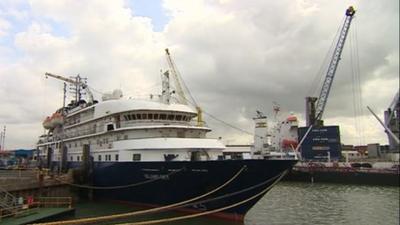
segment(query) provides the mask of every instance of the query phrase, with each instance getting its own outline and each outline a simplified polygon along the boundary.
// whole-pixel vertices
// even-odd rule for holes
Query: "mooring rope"
[[[195,214],[192,214],[188,215],[162,219],[145,221],[136,222],[128,223],[123,223],[117,225],[145,225],[162,223],[175,221],[193,218],[211,214],[226,210],[238,206],[254,199],[264,194],[274,187],[283,177],[288,171],[289,170],[285,170],[285,171],[281,173],[279,178],[272,184],[260,192],[246,199],[236,203],[220,208]]]
[[[75,187],[88,189],[103,190],[104,190],[123,189],[132,187],[139,186],[145,184],[151,183],[158,180],[162,179],[161,175],[160,177],[153,179],[146,180],[141,182],[131,184],[114,186],[104,186],[106,187],[100,186],[96,186],[84,185],[73,183],[68,182],[57,178],[55,178],[56,180],[65,184]],[[175,174],[184,170],[184,168],[181,168],[181,169],[170,172],[172,173],[166,174],[166,176],[169,176]]]
[[[229,193],[216,197],[195,202],[186,204],[187,205],[181,205],[177,207],[176,207],[172,209],[177,209],[187,207],[193,205],[206,203],[226,198],[243,193],[254,189],[262,186],[276,179],[282,175],[280,174],[277,175],[267,180],[255,185],[242,189],[238,191]]]
[[[218,187],[206,193],[201,195],[181,202],[175,203],[168,205],[150,209],[144,210],[125,213],[111,215],[96,217],[85,218],[73,220],[60,221],[44,223],[39,223],[36,225],[64,225],[69,224],[67,225],[76,224],[84,224],[109,220],[112,220],[127,217],[144,214],[152,212],[156,212],[172,208],[192,202],[212,194],[216,192],[226,186],[238,177],[247,167],[245,164],[234,176],[224,183]]]

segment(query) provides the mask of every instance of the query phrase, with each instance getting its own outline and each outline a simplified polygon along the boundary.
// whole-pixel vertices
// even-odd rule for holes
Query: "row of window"
[[[133,154],[132,157],[132,161],[141,161],[141,154]],[[111,161],[112,159],[112,155],[108,154],[107,155],[103,155],[105,156],[105,160],[103,161]],[[114,156],[114,161],[119,161],[119,156],[120,155],[116,154]],[[98,161],[102,161],[102,155],[98,155]],[[80,161],[82,157],[78,156],[76,157],[76,161]],[[72,155],[70,158],[70,161],[74,161],[74,157]]]
[[[152,114],[143,113],[139,114],[132,114],[124,115],[124,119],[127,120],[167,120],[174,121],[172,120],[179,121],[186,121],[188,122],[192,119],[188,116],[184,115],[163,114],[156,114],[158,113]]]
[[[111,155],[105,155],[105,161],[111,161]],[[119,156],[120,155],[116,154],[114,156],[114,161],[118,161],[119,160]],[[98,155],[98,161],[102,161],[102,155]]]
[[[100,147],[104,144],[110,144],[110,145],[113,143],[109,143],[109,139],[108,138],[104,138],[102,139],[98,139],[96,140],[96,144],[100,146]],[[75,143],[69,143],[68,146],[69,148],[76,147],[74,148],[78,147],[78,142],[73,142]],[[123,138],[125,140],[129,139],[128,138],[128,135],[124,135]],[[117,140],[121,140],[122,139],[120,135],[118,135],[117,138]],[[79,146],[82,147],[83,145],[83,143],[81,142],[79,142]],[[88,141],[88,145],[91,145],[92,144],[90,140]],[[58,148],[58,145],[55,147]]]

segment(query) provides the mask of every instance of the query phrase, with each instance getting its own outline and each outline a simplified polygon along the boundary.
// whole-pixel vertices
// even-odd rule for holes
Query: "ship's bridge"
[[[94,118],[100,118],[111,114],[127,112],[132,111],[156,111],[160,112],[162,111],[173,112],[177,112],[185,114],[190,117],[194,117],[198,114],[187,105],[177,104],[166,104],[159,102],[153,101],[125,99],[120,99],[118,100],[110,100],[99,103],[95,106],[94,114]]]

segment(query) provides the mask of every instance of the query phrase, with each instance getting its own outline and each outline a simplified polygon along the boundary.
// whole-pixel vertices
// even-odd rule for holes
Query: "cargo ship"
[[[40,137],[37,145],[41,166],[63,171],[69,169],[86,167],[89,172],[90,187],[94,190],[94,198],[110,200],[150,207],[173,205],[173,209],[193,211],[216,211],[212,215],[235,220],[243,220],[244,216],[265,193],[290,170],[297,160],[274,160],[252,159],[231,160],[225,159],[222,152],[226,146],[218,139],[207,138],[206,134],[211,131],[202,120],[200,107],[190,107],[184,97],[177,95],[183,93],[175,66],[167,50],[166,54],[170,69],[162,73],[162,94],[149,96],[149,99],[125,99],[120,89],[102,96],[102,102],[95,101],[86,80],[78,76],[72,78],[46,73],[46,76],[62,80],[71,84],[73,88],[74,98],[68,105],[64,105],[53,114],[45,119],[43,123],[46,133]],[[170,81],[170,76],[174,76],[175,90]],[[88,96],[84,100],[84,92]]]
[[[270,129],[267,125],[268,124],[267,117],[259,113],[255,119],[255,131],[253,151],[259,158],[278,159],[294,159],[298,155],[300,159],[284,179],[288,181],[317,182],[348,184],[377,185],[400,186],[400,166],[398,158],[390,160],[377,157],[380,155],[379,144],[370,144],[364,148],[368,149],[369,156],[353,156],[353,158],[349,158],[349,154],[360,153],[357,151],[350,151],[346,149],[342,151],[339,126],[332,126],[314,127],[307,133],[308,127],[298,127],[298,121],[296,116],[292,114],[287,116],[284,119],[275,119]],[[280,110],[278,106],[274,106],[275,118],[276,118]],[[298,149],[299,152],[295,151],[298,145],[298,141],[304,138],[301,145]],[[249,147],[247,152],[251,152],[251,147]]]

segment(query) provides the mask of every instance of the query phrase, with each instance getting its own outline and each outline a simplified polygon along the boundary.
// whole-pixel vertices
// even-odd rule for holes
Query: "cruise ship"
[[[58,109],[54,114],[46,118],[43,123],[46,133],[40,137],[37,145],[41,165],[64,171],[84,167],[89,168],[90,186],[94,191],[95,198],[129,203],[147,207],[174,206],[170,209],[183,210],[191,212],[209,212],[213,215],[228,219],[241,220],[250,209],[297,162],[292,159],[269,160],[259,159],[225,159],[222,151],[226,148],[220,139],[207,138],[207,133],[211,131],[202,120],[200,107],[192,107],[179,100],[183,91],[179,83],[179,75],[167,50],[166,54],[170,69],[162,73],[162,87],[161,94],[152,96],[145,100],[124,98],[121,89],[102,96],[102,102],[95,101],[86,80],[78,76],[71,78],[46,73],[47,77],[57,78],[74,86],[74,100]],[[175,91],[170,83],[170,75],[175,81]],[[84,91],[88,97],[84,99]]]

